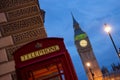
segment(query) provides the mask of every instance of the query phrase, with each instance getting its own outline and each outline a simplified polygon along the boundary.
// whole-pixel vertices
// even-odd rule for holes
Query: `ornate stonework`
[[[5,14],[7,14],[7,17],[9,21],[12,20],[20,18],[26,16],[32,15],[38,13],[40,13],[39,8],[37,5],[32,5],[30,6],[29,6],[22,8],[10,11],[9,11]]]
[[[0,9],[3,10],[13,7],[14,8],[16,6],[22,6],[20,5],[31,3],[36,1],[38,0],[0,0]]]
[[[23,43],[18,45],[14,45],[6,48],[7,56],[8,54],[8,59],[9,61],[13,60],[13,53],[22,46],[28,43],[27,41],[27,43]]]
[[[46,36],[46,35],[42,33],[46,33],[45,32],[44,28],[37,28],[35,29],[34,29],[27,31],[16,34],[15,34],[11,37],[13,37],[13,40],[14,44],[17,44],[29,41],[41,38],[45,38]]]
[[[1,16],[4,15],[3,17],[0,17],[1,20],[4,20],[5,17],[5,21],[0,22],[0,39],[3,39],[4,37],[13,36],[10,38],[13,43],[12,45],[8,45],[3,44],[4,48],[3,46],[2,49],[6,49],[5,50],[4,54],[7,54],[7,62],[2,62],[2,64],[0,66],[3,65],[9,64],[13,60],[13,53],[18,49],[24,45],[35,40],[40,39],[48,37],[47,36],[44,26],[43,22],[44,20],[44,11],[40,9],[39,5],[38,0],[0,0],[0,10]],[[10,65],[9,66],[11,69],[4,71],[0,73],[0,80],[17,80],[16,76],[15,75],[15,71],[14,73],[13,68],[16,66]],[[6,43],[6,39],[4,42]]]
[[[43,27],[42,24],[43,26],[42,20],[40,15],[35,15],[37,16],[30,17],[23,19],[11,22],[10,22],[3,24],[0,25],[1,34],[4,36],[7,36],[15,33],[18,32],[25,30],[32,29],[38,27]]]
[[[45,39],[46,35],[41,33],[45,32],[44,31],[44,30],[40,28],[36,28],[36,29],[32,31],[33,30],[28,31],[18,34],[13,35],[13,38],[14,44],[17,44],[19,45],[10,46],[12,47],[7,47],[6,50],[8,56],[8,60],[13,60],[13,53],[22,46],[34,40],[36,40],[44,37]],[[22,43],[20,44],[17,43]],[[39,34],[39,35],[38,36],[38,34]]]

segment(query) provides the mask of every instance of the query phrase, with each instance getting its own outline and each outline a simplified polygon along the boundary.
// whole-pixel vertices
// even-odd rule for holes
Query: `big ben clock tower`
[[[73,22],[74,34],[75,44],[78,52],[82,61],[83,66],[84,66],[85,71],[88,78],[88,80],[102,80],[102,74],[96,59],[95,55],[94,55],[90,41],[87,35],[80,27],[78,23],[73,16],[72,14]]]

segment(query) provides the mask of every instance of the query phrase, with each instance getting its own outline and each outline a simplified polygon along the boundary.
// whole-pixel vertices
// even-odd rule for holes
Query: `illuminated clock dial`
[[[81,40],[79,44],[80,44],[81,47],[86,47],[87,45],[87,41],[85,40]]]

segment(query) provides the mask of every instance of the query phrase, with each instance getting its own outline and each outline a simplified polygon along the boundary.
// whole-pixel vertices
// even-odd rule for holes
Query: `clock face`
[[[87,41],[85,40],[81,40],[79,44],[80,44],[81,47],[86,47],[87,45]]]

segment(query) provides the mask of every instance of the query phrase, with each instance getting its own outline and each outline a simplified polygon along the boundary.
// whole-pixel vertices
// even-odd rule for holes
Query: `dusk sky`
[[[41,9],[42,9],[46,12],[45,15],[45,22],[44,24],[48,37],[57,37],[64,38],[64,41],[67,49],[70,54],[73,63],[79,80],[87,80],[86,75],[84,71],[83,66],[81,62],[81,60],[76,49],[76,47],[74,43],[74,36],[73,23],[71,13],[72,12],[75,18],[79,24],[82,30],[86,32],[91,42],[93,50],[98,62],[100,67],[104,66],[108,68],[111,70],[110,64],[114,63],[118,64],[116,63],[120,62],[114,48],[109,36],[108,35],[104,30],[104,23],[111,25],[112,29],[112,30],[111,34],[118,49],[119,47],[120,49],[120,4],[119,0],[39,0]]]

